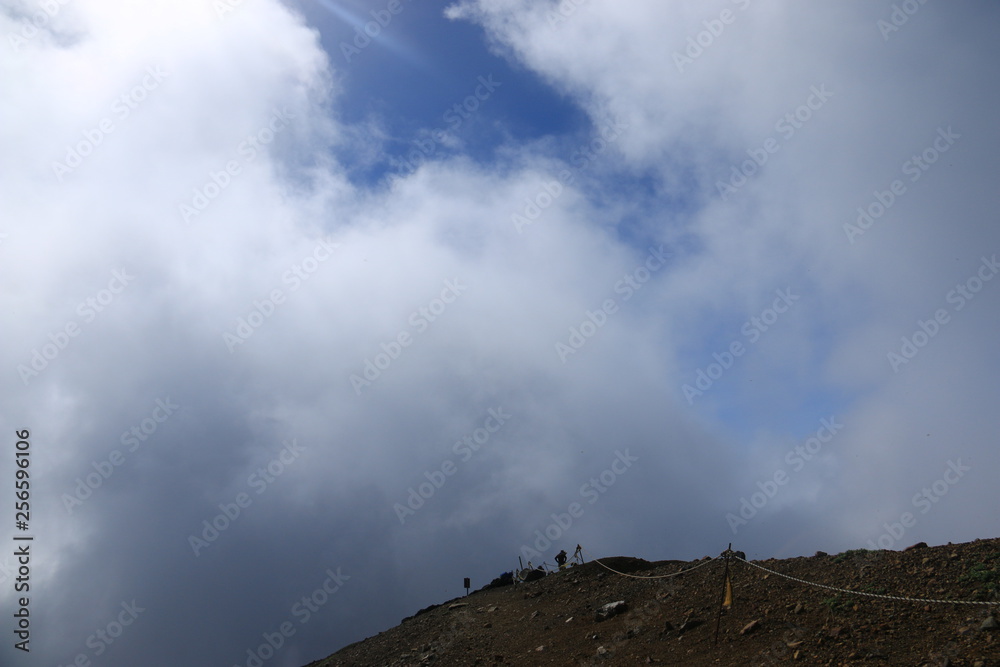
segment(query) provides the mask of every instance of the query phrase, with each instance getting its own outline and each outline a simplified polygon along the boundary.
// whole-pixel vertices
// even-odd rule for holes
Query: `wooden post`
[[[464,577],[464,586],[466,589],[466,594],[468,597],[471,581],[470,583],[470,578],[466,577],[465,579]]]
[[[721,621],[721,617],[727,590],[727,584],[729,580],[729,563],[731,548],[731,544],[730,542],[725,555],[726,568],[723,580],[723,587],[722,596],[717,617],[717,621],[714,638],[714,646],[717,646],[718,641],[718,637]]]

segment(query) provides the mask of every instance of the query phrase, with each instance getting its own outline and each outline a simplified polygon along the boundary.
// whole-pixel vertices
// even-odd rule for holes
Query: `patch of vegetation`
[[[861,548],[863,549],[855,549],[846,551],[834,557],[833,560],[834,563],[839,563],[851,558],[865,554],[869,553],[870,550]]]
[[[1000,592],[1000,554],[996,554],[986,559],[993,562],[992,567],[984,562],[977,563],[969,568],[966,572],[959,576],[959,583],[973,583],[977,585],[977,589],[975,593],[976,598],[982,600],[995,599]]]
[[[1000,577],[1000,573],[990,568],[984,563],[978,563],[970,568],[959,577],[959,581],[965,582],[970,581],[983,583],[995,580]]]
[[[831,613],[839,613],[847,610],[849,606],[849,601],[842,595],[839,594],[822,600],[822,604],[828,607]]]
[[[1000,552],[994,552],[994,553],[987,555],[983,557],[984,562],[996,562],[1000,563]]]

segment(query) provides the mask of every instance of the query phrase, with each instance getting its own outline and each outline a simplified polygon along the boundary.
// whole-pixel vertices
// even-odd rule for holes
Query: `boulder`
[[[595,621],[600,622],[627,611],[627,603],[623,600],[608,603],[600,607],[595,613]]]
[[[546,575],[545,571],[540,568],[530,569],[526,569],[519,571],[519,580],[523,582],[530,582],[545,577]]]

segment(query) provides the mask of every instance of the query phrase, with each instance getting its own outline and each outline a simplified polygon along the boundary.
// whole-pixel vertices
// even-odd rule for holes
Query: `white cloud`
[[[975,469],[907,540],[945,541],[987,536],[995,500],[990,398],[996,395],[994,337],[1000,281],[958,311],[945,295],[1000,248],[992,215],[995,87],[985,86],[992,42],[976,9],[928,5],[887,43],[874,24],[886,9],[862,4],[790,9],[778,3],[585,2],[554,30],[544,4],[467,1],[449,15],[483,24],[496,47],[566,93],[599,124],[616,117],[628,124],[520,233],[511,220],[573,161],[552,142],[504,146],[492,164],[459,157],[432,161],[383,190],[369,191],[347,179],[340,160],[385,138],[374,124],[344,127],[338,119],[338,73],[310,28],[275,2],[242,3],[220,20],[208,3],[77,2],[60,9],[57,26],[75,42],[40,34],[4,61],[3,175],[8,203],[0,253],[0,303],[4,308],[5,428],[32,428],[38,453],[38,529],[48,545],[38,565],[65,603],[44,613],[66,631],[45,659],[66,660],[83,646],[97,589],[109,591],[97,615],[136,595],[150,610],[118,658],[177,646],[168,636],[190,632],[190,645],[163,653],[170,664],[237,659],[240,646],[217,647],[220,634],[237,644],[254,639],[328,566],[351,572],[344,599],[369,599],[398,574],[393,563],[437,558],[444,544],[447,564],[477,561],[489,572],[559,513],[623,446],[643,459],[580,519],[570,540],[621,551],[691,558],[733,539],[723,515],[831,412],[847,427],[739,536],[747,553],[858,547],[951,458],[965,457]],[[516,417],[402,529],[391,507],[498,404]],[[307,450],[204,555],[194,560],[184,540],[292,436]],[[70,517],[59,498],[166,394],[184,407]],[[962,136],[852,245],[842,227],[896,178],[907,179],[903,164],[949,126]],[[909,364],[894,373],[885,356],[940,307],[953,318]],[[736,339],[748,348],[692,407],[680,389]],[[609,298],[619,309],[563,364],[555,347]],[[715,185],[772,137],[779,148],[724,202]],[[740,325],[765,311],[784,287],[802,298],[752,344]],[[671,260],[628,299],[614,287],[662,243]],[[680,72],[673,56],[728,7],[735,18]],[[411,337],[360,396],[349,380],[403,333]],[[79,308],[123,268],[136,277],[92,318]],[[823,86],[834,92],[793,133],[775,126]],[[97,144],[61,182],[51,166],[80,142]],[[467,288],[432,319],[416,315],[456,279]],[[230,352],[223,337],[257,309],[260,326]],[[210,596],[198,618],[227,618],[224,629],[192,627],[182,609]],[[397,608],[386,604],[343,633],[377,630]],[[26,385],[16,371],[47,345],[52,357]],[[302,645],[330,647],[317,624],[301,633]],[[194,191],[211,200],[187,225],[179,205],[200,206]],[[322,261],[315,248],[325,239],[339,247]],[[20,29],[10,13],[0,19],[0,34]],[[347,621],[332,605],[323,629]],[[300,545],[301,560],[290,566],[287,544]],[[258,574],[291,570],[292,582]],[[425,600],[432,585],[397,604]],[[232,589],[253,595],[252,613]]]

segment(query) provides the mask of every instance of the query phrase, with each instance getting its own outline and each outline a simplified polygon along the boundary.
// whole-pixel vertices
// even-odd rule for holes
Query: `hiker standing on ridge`
[[[565,568],[565,566],[567,559],[567,555],[565,550],[561,550],[554,558],[560,570]]]

